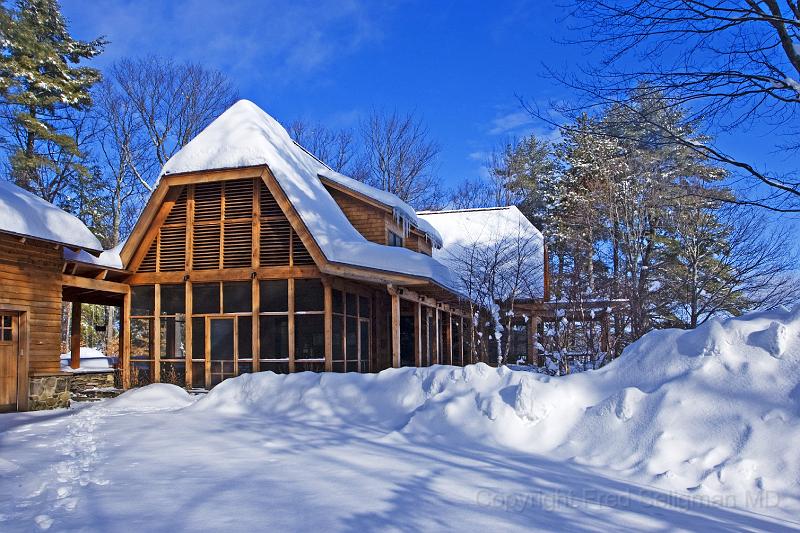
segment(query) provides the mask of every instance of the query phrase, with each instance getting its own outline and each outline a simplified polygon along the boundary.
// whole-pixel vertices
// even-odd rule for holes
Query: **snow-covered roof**
[[[296,144],[276,120],[250,101],[240,100],[227,110],[170,159],[162,169],[161,176],[179,173],[267,165],[328,261],[429,279],[451,290],[457,290],[449,269],[431,257],[403,248],[385,246],[368,241],[353,227],[318,177],[324,176],[392,207],[410,224],[426,228],[411,208],[392,195],[362,184],[334,172]],[[441,238],[432,231],[432,239]]]
[[[537,279],[543,279],[543,237],[541,233],[516,206],[420,212],[418,216],[432,225],[443,237],[442,247],[433,253],[435,258],[457,271],[463,262],[463,255],[476,247],[486,249],[500,245],[510,245],[519,251],[519,259],[527,264],[527,271],[536,273]],[[541,292],[544,283],[533,284]],[[535,297],[542,296],[538,292],[528,296]]]
[[[81,250],[75,251],[65,248],[63,253],[65,261],[83,263],[105,268],[116,269],[123,269],[122,260],[120,256],[120,252],[124,244],[124,242],[111,249],[103,251],[98,257]]]
[[[76,217],[23,189],[7,181],[0,181],[0,232],[4,232],[61,244],[67,246],[95,251],[102,251],[102,245],[87,227]]]

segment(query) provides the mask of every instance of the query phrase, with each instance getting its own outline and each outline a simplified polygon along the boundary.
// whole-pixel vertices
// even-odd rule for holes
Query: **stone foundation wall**
[[[31,377],[29,385],[29,410],[38,410],[69,407],[71,396],[70,389],[72,376],[68,374],[54,375]]]
[[[96,401],[103,398],[115,397],[122,392],[119,387],[119,383],[118,372],[111,370],[107,372],[95,372],[77,373],[73,374],[71,382],[71,391],[73,401]]]

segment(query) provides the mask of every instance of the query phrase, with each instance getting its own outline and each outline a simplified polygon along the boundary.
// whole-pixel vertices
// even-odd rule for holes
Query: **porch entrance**
[[[18,398],[19,334],[19,318],[18,314],[0,310],[0,412],[17,410]]]

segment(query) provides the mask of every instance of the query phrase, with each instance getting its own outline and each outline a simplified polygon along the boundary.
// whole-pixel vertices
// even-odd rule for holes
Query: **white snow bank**
[[[80,352],[80,367],[76,369],[70,368],[71,358],[71,351],[61,355],[60,367],[62,371],[67,372],[75,372],[73,373],[104,371],[113,368],[116,361],[116,357],[110,357],[94,348],[88,347],[81,347]]]
[[[50,203],[7,181],[0,180],[0,231],[86,249],[96,251],[102,250],[102,245],[87,227],[76,217],[62,210]]]
[[[332,262],[409,275],[430,280],[451,290],[457,290],[449,269],[431,257],[403,248],[385,246],[367,241],[351,224],[319,179],[319,175],[332,173],[329,169],[292,141],[285,129],[273,118],[250,101],[240,100],[228,109],[170,159],[162,169],[161,175],[207,170],[267,165],[328,260]]]
[[[192,404],[196,398],[191,395],[183,388],[169,384],[158,383],[139,388],[130,390],[115,398],[105,402],[103,406],[113,410],[132,411],[155,410],[173,410],[183,408]]]
[[[777,501],[783,515],[800,513],[800,364],[800,306],[794,312],[784,309],[708,323],[694,331],[668,330],[650,333],[628,348],[620,359],[599,370],[558,378],[482,365],[388,370],[376,375],[303,373],[291,375],[255,374],[224,381],[190,409],[224,414],[280,417],[306,423],[377,426],[407,441],[431,440],[450,445],[490,445],[525,453],[534,452],[603,469],[663,488],[702,497],[733,497],[738,502]]]

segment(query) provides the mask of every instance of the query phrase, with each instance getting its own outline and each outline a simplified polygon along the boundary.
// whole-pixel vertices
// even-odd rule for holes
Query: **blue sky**
[[[497,2],[413,1],[385,2],[349,0],[311,2],[274,0],[264,1],[227,0],[223,2],[180,0],[175,2],[110,0],[79,1],[63,0],[62,7],[74,34],[85,39],[105,35],[110,42],[105,53],[94,62],[100,68],[118,58],[151,53],[202,62],[226,72],[238,86],[241,96],[252,100],[285,124],[296,118],[322,122],[332,127],[355,127],[359,118],[374,108],[416,112],[427,123],[432,137],[442,144],[437,173],[449,184],[478,174],[487,152],[506,138],[536,131],[547,135],[547,129],[537,127],[518,105],[517,94],[543,101],[561,96],[562,90],[543,77],[542,60],[558,58],[554,63],[569,64],[579,52],[556,43],[560,10],[548,2]]]
[[[493,2],[400,0],[381,2],[369,0],[230,0],[220,1],[198,0],[61,0],[73,34],[86,40],[103,34],[111,43],[94,64],[101,68],[120,57],[154,54],[201,62],[226,72],[238,86],[241,96],[252,100],[285,124],[299,118],[337,128],[352,128],[373,108],[416,112],[428,125],[431,135],[442,147],[437,173],[447,185],[479,175],[487,153],[506,139],[531,133],[553,135],[548,127],[535,123],[520,107],[517,95],[541,104],[573,96],[545,75],[544,63],[553,69],[574,71],[588,59],[584,50],[558,42],[570,35],[564,10],[556,0],[529,1],[503,0]],[[771,152],[772,142],[761,142],[772,134],[767,128],[754,128],[720,139],[721,146],[732,153],[772,168],[793,167],[792,154]]]

